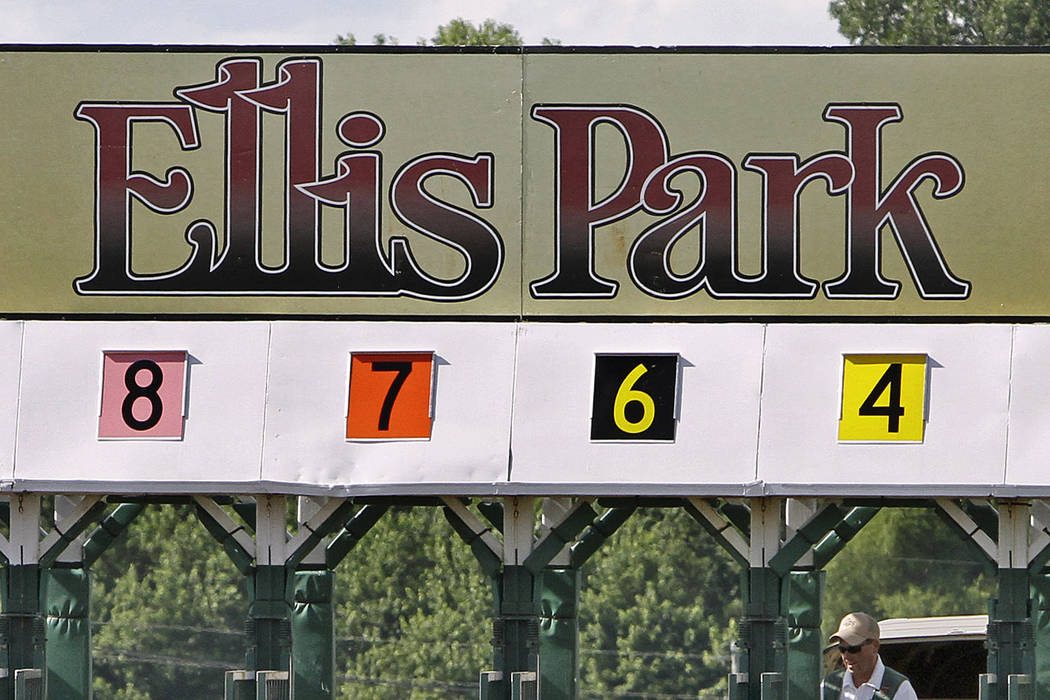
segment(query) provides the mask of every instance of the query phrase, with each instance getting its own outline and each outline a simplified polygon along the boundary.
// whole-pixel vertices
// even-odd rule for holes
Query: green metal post
[[[480,673],[479,684],[479,700],[496,700],[504,697],[503,689],[504,685],[502,673],[497,671],[484,671]]]
[[[13,698],[13,674],[16,669],[44,669],[46,640],[44,620],[41,614],[40,567],[35,564],[5,566],[0,580],[3,612],[0,616],[0,651],[3,655],[4,666],[8,671],[8,676],[4,679],[3,698]]]
[[[537,690],[538,686],[537,679],[537,674],[534,672],[516,672],[512,674],[511,685],[511,700],[538,700]]]
[[[1035,674],[1033,679],[1036,698],[1050,698],[1050,576],[1045,573],[1030,574],[1030,582],[1032,589],[1033,610],[1031,619],[1034,637]]]
[[[756,498],[751,501],[750,519],[749,568],[743,580],[744,599],[746,603],[745,614],[740,626],[741,663],[746,663],[748,678],[747,700],[761,700],[763,673],[784,673],[786,668],[786,646],[787,638],[786,621],[781,612],[781,588],[783,579],[769,563],[780,550],[780,534],[783,523],[783,499],[771,498]]]
[[[256,694],[254,673],[244,670],[228,670],[225,675],[223,700],[255,700]]]
[[[238,538],[235,522],[212,502],[197,499],[198,516],[214,535],[219,538],[227,552],[245,574],[250,599],[246,629],[248,647],[244,665],[253,680],[249,683],[243,683],[244,689],[258,690],[258,671],[290,671],[291,645],[291,589],[286,559],[287,531],[286,526],[287,502],[285,496],[257,495],[255,499],[255,534],[254,543],[254,567],[244,560],[252,555]]]
[[[810,700],[821,680],[823,668],[823,642],[821,633],[822,599],[825,577],[825,571],[809,572],[792,572],[784,579],[782,607],[787,619],[787,658],[785,696],[788,700]]]
[[[1027,569],[1002,568],[998,572],[998,597],[992,601],[992,612],[988,630],[988,673],[994,673],[998,679],[1005,679],[1018,674],[1035,674],[1035,642],[1033,628],[1029,618],[1029,578]],[[1008,684],[999,682],[996,686],[996,697],[1000,700],[1006,700],[1008,696]]]
[[[506,565],[498,576],[499,597],[498,602],[498,615],[494,623],[497,661],[498,669],[502,671],[504,679],[508,679],[512,673],[522,671],[535,671],[539,643],[538,634],[538,618],[535,611],[534,586],[534,577],[524,566]]]
[[[748,685],[748,677],[746,673],[733,671],[728,675],[728,691],[727,696],[728,700],[746,700],[746,696]]]
[[[40,496],[31,494],[20,494],[11,497],[9,537],[9,560],[0,575],[0,595],[3,611],[0,618],[0,661],[9,673],[3,680],[1,699],[8,700],[13,697],[15,672],[20,669],[44,669],[46,636],[42,608],[41,566],[39,562],[40,548]]]
[[[575,692],[577,576],[575,537],[586,528],[601,528],[595,512],[584,502],[544,503],[546,534],[537,541],[534,535],[533,498],[512,497],[505,500],[502,510],[490,505],[483,512],[486,518],[502,523],[503,543],[494,541],[487,526],[459,501],[445,498],[445,517],[456,532],[471,548],[483,571],[493,581],[494,597],[493,648],[494,669],[480,675],[481,698],[509,699],[515,677],[531,693],[533,688],[550,687],[540,693],[548,700],[573,699]],[[589,539],[587,553],[578,557],[584,559],[598,547],[594,539],[602,540],[615,530],[613,526]],[[558,513],[557,524],[552,526],[546,523],[548,505],[552,514]],[[544,663],[540,663],[541,644],[545,649]],[[541,641],[541,617],[544,628]],[[547,667],[549,675],[541,671]]]
[[[49,545],[41,553],[43,604],[45,616],[47,653],[45,674],[46,686],[51,697],[73,700],[90,700],[92,692],[92,666],[90,614],[91,592],[88,556],[84,546],[89,541],[93,543],[90,555],[97,558],[105,547],[94,537],[85,537],[82,533],[105,513],[106,503],[99,497],[86,496],[77,498],[57,494],[54,499],[54,530],[45,541]]]
[[[90,576],[87,570],[77,567],[50,568],[46,575],[45,598],[47,661],[47,685],[49,696],[66,700],[87,700],[91,699],[92,671],[90,608]]]
[[[1033,675],[1035,671],[1035,644],[1031,615],[1031,594],[1028,567],[1029,559],[1028,542],[1030,534],[1031,506],[1023,502],[1002,502],[997,505],[999,511],[998,574],[998,596],[991,601],[988,634],[988,672],[994,674],[999,681],[995,687],[995,697],[999,700],[1009,700],[1009,684],[1004,681],[1014,675]]]
[[[995,700],[995,690],[997,685],[995,675],[989,673],[979,674],[979,687],[978,700]]]
[[[299,571],[294,572],[292,606],[292,664],[296,700],[331,700],[334,696],[334,674],[335,660],[334,637],[334,607],[333,602],[334,572],[327,570]]]
[[[741,624],[741,641],[746,653],[749,677],[748,700],[761,700],[761,676],[766,673],[783,673],[786,663],[786,649],[787,633],[785,619],[780,615],[781,579],[772,569],[764,567],[753,567],[748,571],[747,590],[747,613]]]
[[[270,670],[289,670],[290,653],[290,606],[285,596],[286,582],[284,566],[267,565],[257,567],[253,575],[248,578],[250,603],[247,627],[249,638],[249,647],[246,659],[246,668],[251,671]]]
[[[761,679],[761,700],[784,700],[784,679],[783,674],[772,672],[767,673],[763,673]]]
[[[539,629],[540,679],[540,696],[546,700],[576,700],[576,674],[578,654],[578,621],[577,616],[580,575],[578,570],[573,568],[548,568],[541,573],[539,600],[540,608]]]
[[[1009,700],[1033,700],[1034,696],[1031,676],[1024,674],[1016,674],[1010,676],[1008,680],[1008,696]]]

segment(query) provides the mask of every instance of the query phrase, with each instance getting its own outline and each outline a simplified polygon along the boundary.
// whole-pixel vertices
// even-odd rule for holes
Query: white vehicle
[[[885,664],[908,676],[919,697],[925,700],[976,700],[978,696],[978,675],[986,672],[987,651],[985,645],[988,621],[988,615],[955,616],[887,619],[879,622],[880,632],[880,654]]]

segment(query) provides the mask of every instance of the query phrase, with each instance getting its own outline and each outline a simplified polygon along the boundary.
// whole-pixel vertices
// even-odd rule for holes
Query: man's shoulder
[[[902,685],[909,682],[909,679],[903,674],[885,665],[880,691],[890,698],[894,698]]]

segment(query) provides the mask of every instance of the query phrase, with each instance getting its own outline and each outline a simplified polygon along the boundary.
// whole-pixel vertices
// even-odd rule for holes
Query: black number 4
[[[888,432],[897,433],[900,429],[900,420],[905,411],[901,401],[902,363],[893,363],[888,367],[860,407],[858,413],[863,416],[885,416],[888,420]],[[885,394],[887,389],[889,390],[888,405],[878,406],[874,404]]]
[[[372,363],[372,372],[396,372],[382,405],[378,423],[378,430],[385,431],[390,430],[390,417],[394,403],[405,381],[412,370],[412,363],[403,361],[378,361]]]

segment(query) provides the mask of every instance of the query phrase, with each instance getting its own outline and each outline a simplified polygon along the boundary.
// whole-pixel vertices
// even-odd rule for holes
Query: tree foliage
[[[491,664],[491,591],[468,547],[456,537],[437,507],[389,511],[337,568],[336,591],[339,600],[336,611],[337,665],[339,697],[367,700],[445,700],[476,698],[478,673]]]
[[[378,33],[373,35],[371,44],[379,46],[386,45],[396,46],[400,43],[397,37],[382,33]],[[357,46],[357,39],[353,33],[338,34],[332,43],[337,45],[350,46]]]
[[[586,564],[580,600],[580,700],[605,700],[609,698],[678,696],[721,698],[724,694],[724,680],[730,669],[728,652],[732,631],[731,620],[743,610],[739,599],[740,569],[682,509],[638,510]]]
[[[505,23],[499,23],[492,19],[487,19],[477,25],[461,18],[456,18],[444,25],[439,26],[431,40],[434,46],[520,46],[523,42],[519,33],[512,25]]]
[[[1042,0],[831,0],[828,13],[839,22],[839,32],[854,44],[861,45],[1043,45],[1050,43],[1050,4]]]
[[[855,610],[863,610],[879,618],[986,613],[988,599],[994,594],[994,578],[987,576],[973,549],[942,521],[932,509],[909,508],[905,509],[883,509],[826,568],[827,573],[823,623],[829,634],[843,614]]]
[[[226,668],[243,668],[245,647],[243,629],[248,606],[242,578],[221,548],[203,528],[189,507],[154,506],[146,509],[93,567],[92,601],[95,698],[102,700],[147,700],[151,698],[216,698]]]
[[[580,700],[608,699],[661,693],[717,698],[729,667],[728,654],[732,616],[738,613],[739,570],[683,511],[677,510],[637,512],[585,567],[580,605]],[[342,671],[341,696],[371,700],[445,700],[476,697],[478,672],[492,665],[491,631],[492,589],[467,549],[433,508],[388,513],[339,568],[336,587],[342,600],[337,611],[338,658]]]
[[[476,25],[471,21],[460,18],[455,18],[446,24],[438,26],[432,39],[420,38],[416,41],[419,46],[519,46],[524,43],[520,34],[511,24],[499,22],[493,19],[487,19]],[[371,45],[400,45],[397,37],[380,33],[373,35]],[[332,43],[347,46],[358,45],[354,33],[338,34]],[[544,37],[541,43],[546,46],[561,45],[561,40]]]
[[[742,614],[739,568],[682,509],[640,509],[600,548],[583,569],[579,610],[579,700],[655,697],[723,698],[729,669],[728,644],[738,635],[733,621]],[[492,666],[493,584],[481,571],[469,548],[453,534],[438,508],[391,508],[336,570],[336,696],[364,700],[465,700],[476,698],[478,672]],[[177,697],[219,697],[224,669],[243,668],[246,639],[242,630],[248,607],[243,578],[187,507],[154,506],[146,510],[94,566],[95,688],[98,700],[141,700]],[[995,585],[970,547],[929,509],[884,509],[828,566],[823,625],[828,631],[845,611],[863,609],[880,618],[984,612]]]

